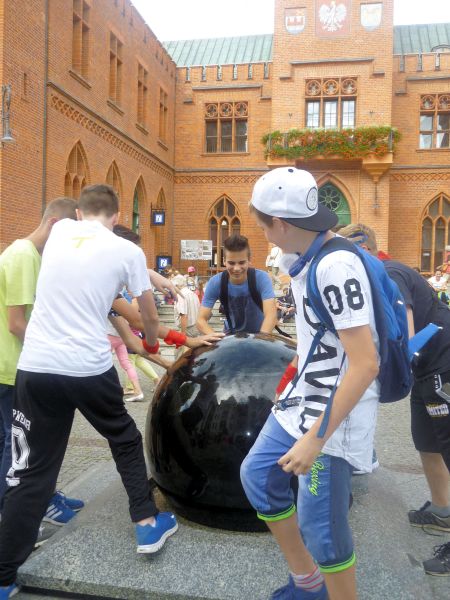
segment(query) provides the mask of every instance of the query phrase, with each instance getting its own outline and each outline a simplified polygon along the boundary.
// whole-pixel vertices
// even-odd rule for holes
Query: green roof
[[[431,52],[434,48],[441,46],[448,46],[450,49],[450,23],[444,23],[440,24],[406,25],[394,27],[394,54],[406,54],[427,53]],[[426,11],[426,4],[424,8]]]
[[[265,62],[272,61],[272,54],[273,34],[259,35],[205,39],[186,40],[163,42],[164,47],[178,67],[235,64]]]
[[[173,41],[163,42],[164,47],[178,67],[216,65],[268,62],[272,61],[273,34],[269,34],[259,35]],[[450,46],[450,22],[441,24],[407,25],[394,26],[394,54],[405,54],[428,53],[438,46]]]

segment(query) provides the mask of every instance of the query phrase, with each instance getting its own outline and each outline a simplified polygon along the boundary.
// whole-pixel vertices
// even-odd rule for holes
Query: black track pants
[[[131,519],[134,523],[158,513],[149,486],[143,452],[142,437],[134,422],[125,409],[122,390],[115,368],[111,369],[101,375],[88,377],[75,377],[18,371],[15,388],[12,435],[13,447],[13,464],[8,479],[9,486],[5,495],[0,528],[0,586],[7,586],[15,581],[17,570],[31,552],[38,535],[39,526],[54,491],[72,427],[75,409],[79,410],[97,431],[108,440],[118,470],[129,497]]]

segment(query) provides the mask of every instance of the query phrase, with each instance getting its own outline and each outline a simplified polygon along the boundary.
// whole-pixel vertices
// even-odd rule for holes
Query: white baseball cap
[[[325,231],[334,227],[338,222],[338,216],[319,201],[317,185],[315,179],[309,172],[292,167],[282,167],[270,171],[258,179],[254,187],[251,202],[252,206],[261,212],[267,215],[280,218],[297,227],[312,231]]]

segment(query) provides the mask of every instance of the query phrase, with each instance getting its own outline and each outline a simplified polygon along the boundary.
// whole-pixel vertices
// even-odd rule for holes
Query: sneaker
[[[126,403],[127,402],[131,402],[142,401],[144,400],[144,393],[142,393],[128,397],[125,398]]]
[[[8,599],[13,597],[14,596],[20,591],[20,587],[18,587],[15,583],[11,585],[4,587],[0,587],[0,600],[8,600]]]
[[[43,519],[44,522],[48,522],[58,526],[61,526],[69,522],[76,514],[76,512],[67,506],[59,497],[57,493],[55,493],[50,502],[45,515]]]
[[[148,525],[142,526],[138,524],[136,526],[137,550],[138,553],[154,553],[160,550],[163,546],[166,540],[178,530],[178,524],[174,514],[167,512],[161,512],[156,517],[156,526]]]
[[[76,512],[80,511],[85,505],[81,499],[77,499],[68,497],[61,491],[57,490],[52,500],[53,501],[56,496],[68,507],[72,510]]]
[[[52,531],[47,528],[47,530],[42,524],[39,528],[38,537],[34,545],[33,551],[34,550],[36,550],[42,546],[46,541],[48,541],[55,531],[54,530]]]
[[[434,548],[434,558],[427,560],[423,562],[424,569],[426,573],[435,576],[450,576],[450,541],[445,544],[441,545]]]
[[[296,587],[294,582],[291,576],[289,576],[289,584],[278,589],[271,595],[270,600],[328,600],[328,595],[325,584],[322,585],[318,591],[309,591]]]
[[[416,527],[428,528],[446,532],[450,532],[450,516],[446,517],[441,517],[426,509],[432,504],[428,500],[419,510],[410,510],[408,513],[409,524]]]

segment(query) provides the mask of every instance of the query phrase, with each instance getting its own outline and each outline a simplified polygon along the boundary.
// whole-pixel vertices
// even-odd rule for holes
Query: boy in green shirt
[[[37,282],[41,261],[41,255],[54,223],[63,218],[76,219],[76,202],[69,198],[59,198],[49,204],[37,229],[26,238],[17,240],[4,250],[0,257],[0,511],[2,506],[4,494],[6,490],[6,475],[12,464],[11,434],[14,388],[18,360],[20,355],[27,325],[34,302]]]

